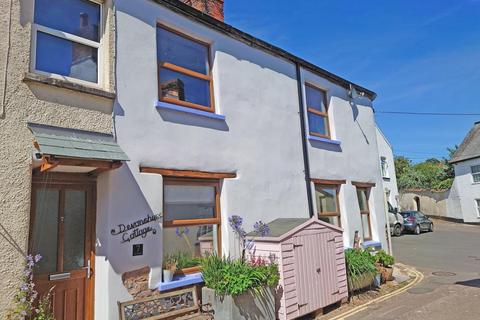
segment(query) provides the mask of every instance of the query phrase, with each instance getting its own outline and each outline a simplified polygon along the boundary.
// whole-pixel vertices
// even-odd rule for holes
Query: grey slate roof
[[[475,123],[473,128],[469,132],[455,153],[450,163],[455,163],[475,158],[480,157],[480,121]]]
[[[94,132],[64,128],[38,124],[28,123],[28,127],[32,132],[39,147],[40,153],[44,155],[50,155],[62,157],[100,160],[119,161],[125,161],[129,160],[127,156],[115,141],[112,135]]]
[[[279,237],[290,231],[295,228],[309,220],[308,218],[279,218],[272,221],[267,224],[270,229],[270,233],[266,236],[271,237]],[[251,237],[257,236],[256,231],[251,232],[246,235]]]

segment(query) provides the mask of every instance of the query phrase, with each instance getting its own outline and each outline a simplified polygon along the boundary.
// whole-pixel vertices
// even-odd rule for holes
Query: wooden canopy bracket
[[[42,163],[40,168],[40,172],[44,172],[52,169],[58,166],[59,165],[59,161],[57,161],[47,156],[42,156]]]

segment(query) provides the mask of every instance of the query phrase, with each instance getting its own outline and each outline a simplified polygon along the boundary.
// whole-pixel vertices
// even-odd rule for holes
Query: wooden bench
[[[120,320],[148,320],[167,319],[195,312],[197,315],[200,314],[200,308],[197,296],[197,291],[196,287],[190,287],[188,288],[182,289],[165,293],[152,297],[132,300],[118,303],[119,306]]]

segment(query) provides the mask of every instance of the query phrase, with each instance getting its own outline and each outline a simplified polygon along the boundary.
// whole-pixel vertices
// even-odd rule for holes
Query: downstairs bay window
[[[200,179],[164,178],[163,251],[164,257],[174,257],[177,261],[177,268],[185,273],[197,271],[200,263],[200,258],[210,254],[220,252],[220,207],[219,203],[220,191],[220,180]]]

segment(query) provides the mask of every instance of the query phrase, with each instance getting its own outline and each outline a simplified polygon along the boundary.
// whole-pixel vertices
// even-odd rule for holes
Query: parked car
[[[395,236],[399,236],[402,234],[404,227],[403,228],[404,221],[403,216],[399,214],[398,209],[393,207],[390,203],[391,202],[387,202],[388,206],[388,218],[390,226],[390,229],[391,235]]]
[[[428,231],[433,232],[434,228],[434,225],[430,218],[418,211],[406,211],[399,213],[403,216],[404,222],[403,226],[405,230],[412,232],[418,235],[423,231]]]

